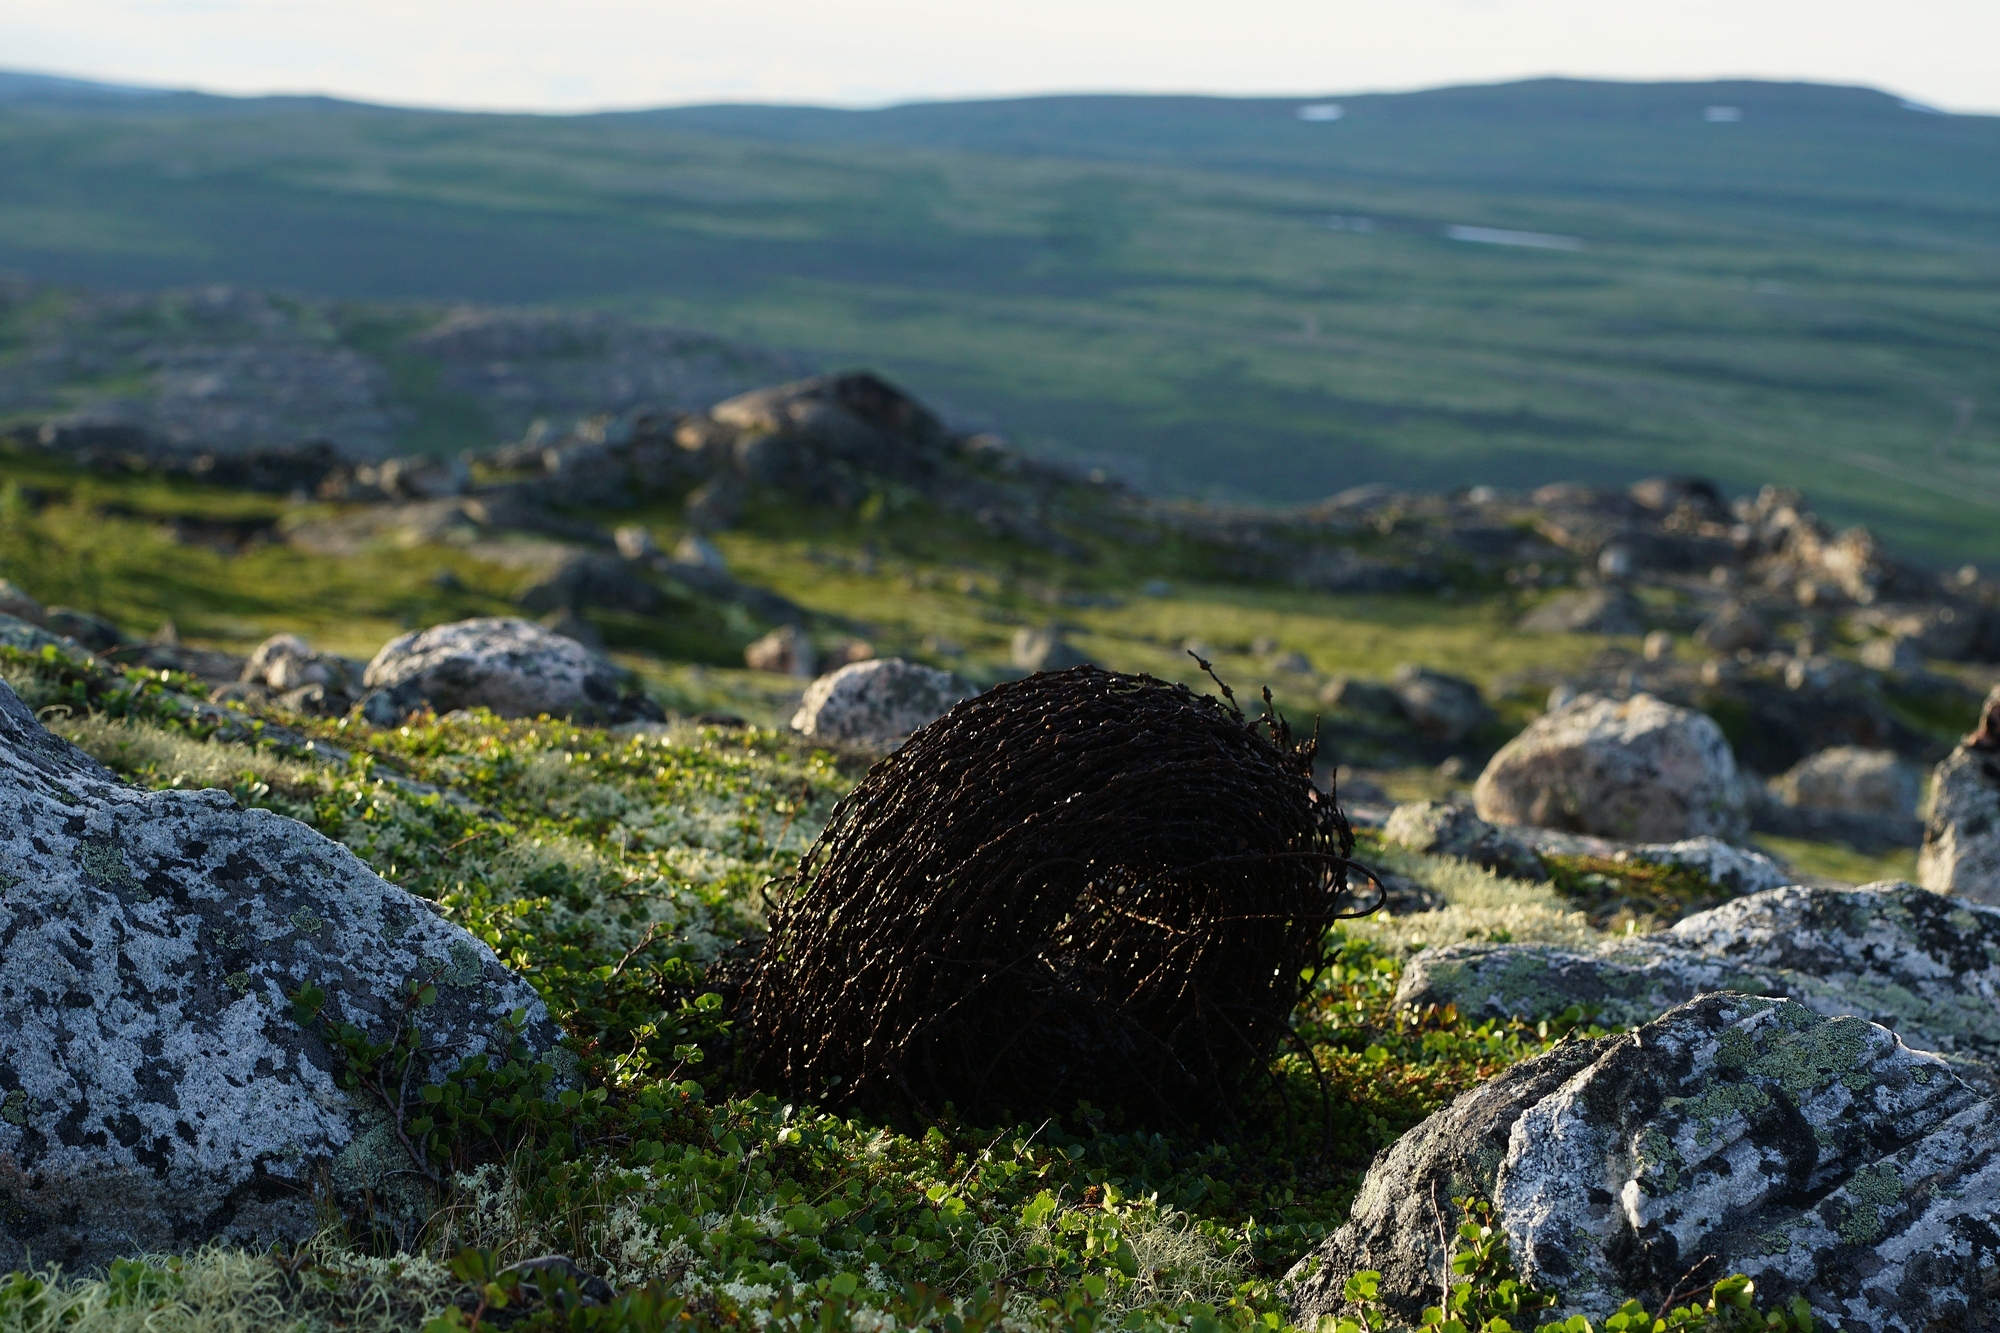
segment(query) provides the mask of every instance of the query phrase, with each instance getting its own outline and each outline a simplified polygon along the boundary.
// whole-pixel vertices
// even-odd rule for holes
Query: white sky
[[[1020,0],[252,0],[0,0],[0,68],[233,93],[314,92],[392,103],[485,109],[575,110],[717,101],[773,101],[873,105],[895,101],[1068,91],[1164,91],[1283,95],[1407,88],[1556,74],[1633,80],[1745,76],[1867,84],[1952,110],[2000,112],[2000,3],[1995,0]]]

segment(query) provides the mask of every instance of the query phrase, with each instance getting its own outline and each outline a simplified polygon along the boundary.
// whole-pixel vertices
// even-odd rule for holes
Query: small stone
[[[7,615],[38,626],[43,624],[46,612],[42,605],[18,586],[0,577],[0,615]]]
[[[1490,720],[1493,714],[1484,702],[1477,686],[1471,681],[1414,664],[1402,664],[1395,669],[1389,688],[1395,695],[1403,712],[1418,729],[1431,738],[1453,744],[1462,740]]]
[[[746,647],[745,662],[749,669],[801,678],[811,678],[816,672],[817,656],[808,636],[795,625],[783,625],[774,629]]]
[[[243,681],[264,686],[275,692],[286,692],[308,685],[328,685],[334,682],[334,666],[321,658],[302,637],[288,632],[268,637],[254,649],[240,676]]]
[[[1862,646],[1857,656],[1863,665],[1875,670],[1898,675],[1916,674],[1926,669],[1925,657],[1918,640],[1901,635],[1871,639]]]
[[[727,562],[721,551],[706,537],[698,533],[688,533],[675,545],[674,564],[696,567],[718,573],[727,572]]]
[[[828,645],[824,658],[824,664],[828,669],[836,670],[843,666],[874,659],[878,655],[873,645],[866,640],[855,638],[837,638]]]
[[[1010,647],[1010,659],[1016,667],[1034,673],[1059,671],[1090,663],[1090,658],[1065,640],[1057,626],[1051,625],[1039,628],[1022,627],[1014,633]]]
[[[538,623],[552,634],[572,640],[594,653],[601,653],[606,646],[602,633],[595,625],[573,609],[564,608],[541,617]]]
[[[1400,698],[1395,691],[1383,684],[1341,675],[1330,680],[1320,693],[1320,701],[1327,706],[1374,718],[1402,720],[1405,716]]]
[[[72,639],[94,652],[105,652],[119,647],[127,642],[126,636],[113,622],[89,612],[65,606],[50,606],[42,618],[42,623],[52,632]]]
[[[1671,633],[1661,630],[1657,630],[1647,633],[1642,646],[1642,657],[1646,662],[1671,662],[1675,656],[1675,642]]]
[[[893,657],[860,662],[818,678],[808,687],[790,726],[804,735],[821,740],[886,753],[975,692],[953,674]]]
[[[1745,649],[1760,650],[1769,640],[1769,630],[1763,618],[1747,606],[1733,600],[1726,603],[1702,622],[1695,632],[1697,642],[1719,654],[1733,654]]]
[[[1535,852],[1506,832],[1487,823],[1466,807],[1440,801],[1420,801],[1397,806],[1391,813],[1382,833],[1386,840],[1422,854],[1467,860],[1512,878],[1539,881],[1547,877],[1544,866]]]
[[[647,560],[661,553],[649,529],[639,525],[622,525],[614,530],[614,543],[620,556],[629,561]]]
[[[581,645],[529,622],[512,618],[478,618],[407,633],[385,644],[365,670],[364,685],[372,690],[392,692],[390,705],[420,699],[440,711],[485,707],[504,717],[526,717],[607,708],[617,703],[619,695],[617,672]]]

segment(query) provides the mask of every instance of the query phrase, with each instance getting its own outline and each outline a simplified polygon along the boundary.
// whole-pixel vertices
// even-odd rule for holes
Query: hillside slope
[[[1339,100],[1341,120],[1302,123],[1289,102],[1146,98],[1067,98],[854,112],[728,107],[567,119],[397,111],[308,99],[14,95],[0,109],[0,266],[69,282],[140,286],[230,281],[324,296],[590,304],[795,350],[808,362],[868,361],[911,383],[963,425],[1005,420],[1029,449],[1111,468],[1152,488],[1281,501],[1372,480],[1430,487],[1632,478],[1666,469],[1707,473],[1741,489],[1768,479],[1809,486],[1830,515],[1869,521],[1902,545],[1940,558],[1987,554],[1999,493],[1994,292],[2000,285],[2000,123],[1927,114],[1865,90],[1748,84],[1626,86],[1551,82]],[[1738,107],[1735,122],[1706,121],[1709,105]]]

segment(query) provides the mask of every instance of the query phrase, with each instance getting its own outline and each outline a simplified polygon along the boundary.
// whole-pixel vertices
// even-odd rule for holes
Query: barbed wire
[[[778,900],[769,938],[745,990],[741,1030],[760,1083],[793,1096],[837,1104],[898,1105],[935,1115],[947,1103],[975,1122],[1069,1112],[1080,1098],[1163,1128],[1232,1120],[1286,1032],[1332,921],[1373,908],[1347,892],[1353,834],[1333,799],[1311,781],[1315,741],[1299,742],[1273,709],[1250,720],[1235,706],[1150,677],[1080,667],[1001,685],[954,708],[876,766],[837,807]]]

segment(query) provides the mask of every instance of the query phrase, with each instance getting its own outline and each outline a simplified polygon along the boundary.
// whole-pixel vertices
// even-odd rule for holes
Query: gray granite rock
[[[1921,772],[1893,751],[1852,746],[1839,746],[1817,751],[1771,781],[1772,793],[1787,805],[1807,809],[1884,816],[1907,820],[1915,817],[1921,785]]]
[[[619,701],[616,670],[580,644],[527,621],[511,618],[482,618],[435,626],[397,637],[384,646],[367,667],[363,682],[369,690],[387,693],[406,708],[422,700],[441,712],[483,706],[505,718],[609,708]]]
[[[1710,835],[1668,843],[1641,844],[1618,850],[1613,856],[1620,861],[1680,867],[1697,871],[1719,887],[1736,894],[1749,894],[1786,886],[1792,882],[1792,877],[1780,863],[1764,853],[1734,845]]]
[[[1434,739],[1455,744],[1489,721],[1494,715],[1484,701],[1476,684],[1468,680],[1413,664],[1402,664],[1395,669],[1388,687],[1395,695],[1405,716],[1424,734]]]
[[[1345,1280],[1362,1269],[1380,1271],[1382,1301],[1393,1316],[1414,1326],[1425,1308],[1442,1298],[1441,1276],[1449,1271],[1448,1243],[1459,1216],[1452,1201],[1472,1195],[1491,1198],[1499,1165],[1507,1153],[1512,1126],[1524,1112],[1588,1066],[1612,1039],[1567,1042],[1464,1094],[1379,1153],[1360,1186],[1346,1226],[1286,1276],[1293,1323],[1311,1329],[1321,1315],[1341,1313]]]
[[[1495,755],[1474,785],[1475,806],[1481,817],[1500,825],[1533,825],[1630,841],[1667,842],[1710,834],[1734,840],[1747,830],[1746,795],[1729,744],[1713,721],[1701,713],[1641,693],[1622,700],[1587,694],[1536,720]]]
[[[1985,703],[1980,725],[1935,771],[1931,806],[1919,859],[1919,876],[1926,887],[1942,893],[1951,893],[1983,903],[2000,904],[2000,688],[1996,688]]]
[[[808,687],[790,726],[808,737],[885,753],[904,742],[910,735],[974,693],[954,674],[893,657],[855,663],[818,678]]]
[[[745,663],[750,669],[808,679],[815,675],[818,660],[816,650],[805,632],[795,625],[786,624],[775,628],[747,646],[744,655]]]
[[[1015,667],[1033,673],[1059,671],[1090,663],[1089,657],[1066,640],[1058,626],[1049,625],[1040,627],[1023,626],[1015,631],[1010,644],[1010,659]]]
[[[2000,1069],[2000,911],[1905,884],[1890,882],[1853,891],[1791,886],[1751,895],[1685,919],[1668,930],[1610,941],[1593,953],[1530,945],[1458,944],[1421,952],[1407,965],[1397,996],[1403,1004],[1456,1003],[1464,1013],[1542,1019],[1577,1004],[1597,1007],[1602,1023],[1625,1025],[1644,1022],[1699,994],[1722,989],[1788,997],[1823,1015],[1856,1015],[1896,1030],[1911,1046]]]
[[[1547,877],[1539,856],[1510,833],[1487,823],[1466,807],[1443,801],[1421,801],[1401,804],[1392,811],[1382,833],[1388,841],[1426,855],[1450,857],[1473,862],[1508,877],[1537,881]]]
[[[1933,1055],[1912,1051],[1886,1029],[1854,1017],[1826,1018],[1790,1001],[1711,993],[1625,1036],[1569,1045],[1508,1071],[1414,1129],[1375,1162],[1364,1182],[1350,1222],[1293,1274],[1292,1317],[1303,1325],[1339,1308],[1341,1283],[1358,1268],[1378,1268],[1390,1309],[1407,1318],[1436,1298],[1443,1237],[1457,1220],[1450,1197],[1475,1191],[1491,1199],[1523,1281],[1558,1295],[1562,1310],[1602,1318],[1629,1297],[1657,1306],[1672,1292],[1735,1272],[1747,1273],[1767,1301],[1804,1294],[1830,1323],[1882,1333],[1994,1328],[2000,1318],[2000,1148],[1995,1109]]]
[[[411,980],[436,980],[439,999],[416,1018],[435,1055],[429,1075],[442,1074],[463,1057],[500,1047],[506,1017],[525,1010],[530,1047],[552,1052],[561,1037],[530,985],[501,966],[486,946],[307,826],[263,810],[242,810],[221,790],[145,792],[124,785],[86,756],[42,729],[11,691],[0,685],[0,1268],[27,1262],[93,1266],[118,1255],[190,1248],[217,1237],[253,1244],[313,1234],[318,1184],[381,1190],[410,1165],[378,1107],[340,1090],[328,1046],[296,1022],[287,998],[309,984],[325,990],[329,1014],[385,1039],[401,1016]]]

